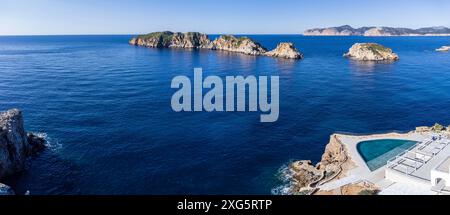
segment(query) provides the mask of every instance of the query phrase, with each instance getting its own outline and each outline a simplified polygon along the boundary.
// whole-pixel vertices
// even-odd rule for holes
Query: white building
[[[449,156],[441,163],[435,168],[431,171],[431,183],[433,187],[433,190],[440,191],[444,189],[446,187],[450,187],[450,156]]]

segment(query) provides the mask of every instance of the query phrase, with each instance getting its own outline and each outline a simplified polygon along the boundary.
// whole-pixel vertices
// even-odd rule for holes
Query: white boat
[[[450,50],[450,46],[443,46],[440,48],[436,49],[436,51],[443,52],[449,51]]]

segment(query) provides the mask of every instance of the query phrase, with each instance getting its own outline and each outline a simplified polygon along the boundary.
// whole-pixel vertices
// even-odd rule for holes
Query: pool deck
[[[378,181],[377,179],[381,177],[384,178],[384,167],[380,168],[372,172],[367,165],[363,158],[358,151],[357,146],[360,142],[367,141],[387,139],[391,139],[406,140],[415,141],[419,142],[424,140],[427,137],[418,133],[409,133],[405,134],[393,133],[389,133],[387,134],[381,134],[360,136],[338,135],[338,139],[345,145],[348,154],[358,167],[349,171],[349,175],[359,175],[363,178],[369,179],[370,182],[374,183]],[[374,177],[375,181],[370,180]]]
[[[450,147],[446,147],[442,152],[435,156],[411,175],[403,174],[400,178],[400,180],[395,181],[387,179],[386,176],[387,170],[391,170],[386,165],[374,171],[370,170],[363,158],[358,151],[357,146],[360,142],[385,139],[393,139],[414,141],[418,142],[422,142],[430,138],[433,133],[424,133],[412,132],[408,133],[394,133],[367,135],[351,135],[337,134],[337,137],[345,147],[348,155],[357,166],[347,172],[347,177],[322,185],[320,189],[331,190],[343,185],[353,183],[360,181],[366,181],[374,184],[381,189],[381,194],[410,194],[415,195],[420,194],[429,195],[438,194],[430,190],[430,171],[438,166],[444,159],[450,155]],[[416,177],[421,178],[418,183],[413,183]]]

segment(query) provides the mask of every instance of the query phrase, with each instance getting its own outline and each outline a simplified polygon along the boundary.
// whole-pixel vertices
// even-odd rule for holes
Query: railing
[[[416,148],[422,145],[423,143],[424,142],[420,142],[410,147],[406,150],[392,158],[387,161],[387,167],[391,169],[393,169],[394,167],[391,168],[391,166],[398,165],[400,160],[405,158],[404,155],[411,152]],[[422,166],[417,167],[417,161],[414,161],[415,166],[414,170],[410,173],[409,172],[409,167],[406,166],[406,170],[405,174],[409,175],[411,174],[419,168]],[[422,165],[425,163],[429,162],[427,161],[425,161]]]
[[[422,158],[418,158],[417,157],[417,153],[419,153],[420,149],[418,151],[414,152],[412,151],[416,148],[420,148],[422,147],[424,148],[432,144],[434,142],[430,141],[432,142],[420,142],[409,148],[393,158],[387,161],[387,168],[398,171],[400,171],[395,169],[395,166],[399,166],[402,159],[407,160],[412,158],[405,157],[406,154],[412,152],[412,153],[416,153],[414,157],[414,167],[415,168],[406,166],[408,165],[403,164],[402,166],[406,169],[405,174],[410,175],[416,171],[425,164],[429,162],[432,158],[440,153],[447,147],[450,145],[450,141],[444,142],[445,146],[442,148],[440,148],[438,152],[434,153],[428,154],[425,152],[420,152]],[[422,163],[421,161],[419,166],[417,166],[418,161],[416,160],[415,159],[419,159],[423,161]],[[421,179],[424,179],[418,176],[414,176]],[[425,157],[427,157],[427,159],[422,159]],[[411,172],[408,170],[412,170]]]

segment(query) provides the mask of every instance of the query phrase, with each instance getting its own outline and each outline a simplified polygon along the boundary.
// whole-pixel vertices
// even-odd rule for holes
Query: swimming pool
[[[374,171],[380,168],[386,164],[388,160],[392,158],[413,146],[418,142],[408,140],[390,139],[381,139],[377,140],[365,141],[358,143],[357,148],[358,151],[363,158],[366,163],[371,171]]]

